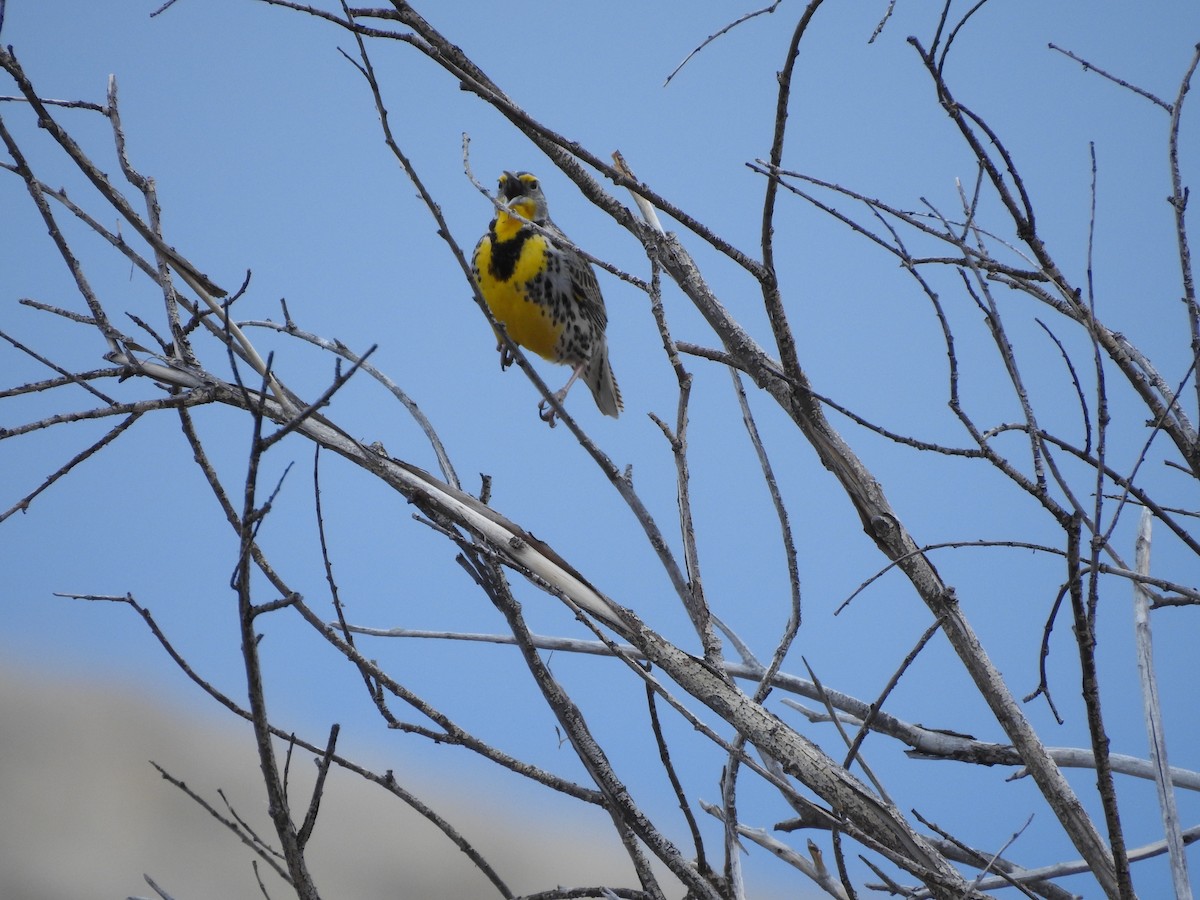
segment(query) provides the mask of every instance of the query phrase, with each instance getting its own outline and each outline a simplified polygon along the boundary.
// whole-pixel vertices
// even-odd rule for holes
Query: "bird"
[[[573,370],[568,382],[553,396],[561,406],[571,386],[581,377],[589,388],[601,413],[616,418],[624,406],[610,363],[606,338],[607,312],[593,268],[548,216],[547,202],[537,177],[528,171],[503,172],[499,178],[497,212],[473,252],[472,275],[485,302],[512,341],[554,363],[571,366]],[[556,413],[545,399],[539,405],[539,416],[553,427]],[[514,361],[502,339],[498,340],[502,371]]]

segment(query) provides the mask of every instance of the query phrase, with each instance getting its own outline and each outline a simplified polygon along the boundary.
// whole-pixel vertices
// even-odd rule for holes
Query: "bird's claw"
[[[556,422],[557,412],[547,399],[543,399],[538,406],[538,410],[539,418],[546,423],[552,428],[556,426]]]

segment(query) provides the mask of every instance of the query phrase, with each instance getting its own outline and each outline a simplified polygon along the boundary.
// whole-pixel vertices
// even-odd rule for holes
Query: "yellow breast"
[[[536,233],[517,239],[520,222],[502,213],[496,225],[496,240],[486,236],[480,243],[474,260],[481,291],[494,317],[505,326],[509,336],[521,346],[549,360],[556,361],[555,349],[564,324],[554,322],[547,307],[531,297],[529,287],[534,278],[545,270],[546,239]],[[510,259],[500,265],[492,265],[508,252]],[[513,250],[517,251],[515,261],[510,258]],[[518,247],[511,246],[515,240],[521,240]],[[511,272],[505,271],[511,264]]]

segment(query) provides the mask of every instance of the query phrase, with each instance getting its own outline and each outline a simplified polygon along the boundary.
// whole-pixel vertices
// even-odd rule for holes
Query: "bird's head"
[[[499,177],[499,198],[504,202],[507,209],[523,218],[541,224],[548,218],[547,204],[538,179],[532,174],[524,171],[515,173],[506,171]]]

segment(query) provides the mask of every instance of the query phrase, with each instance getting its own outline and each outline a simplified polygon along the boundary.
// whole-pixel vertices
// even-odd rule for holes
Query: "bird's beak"
[[[524,183],[513,173],[505,171],[504,174],[504,183],[501,191],[501,195],[506,202],[505,206],[511,206],[512,202],[520,197],[524,196]]]

